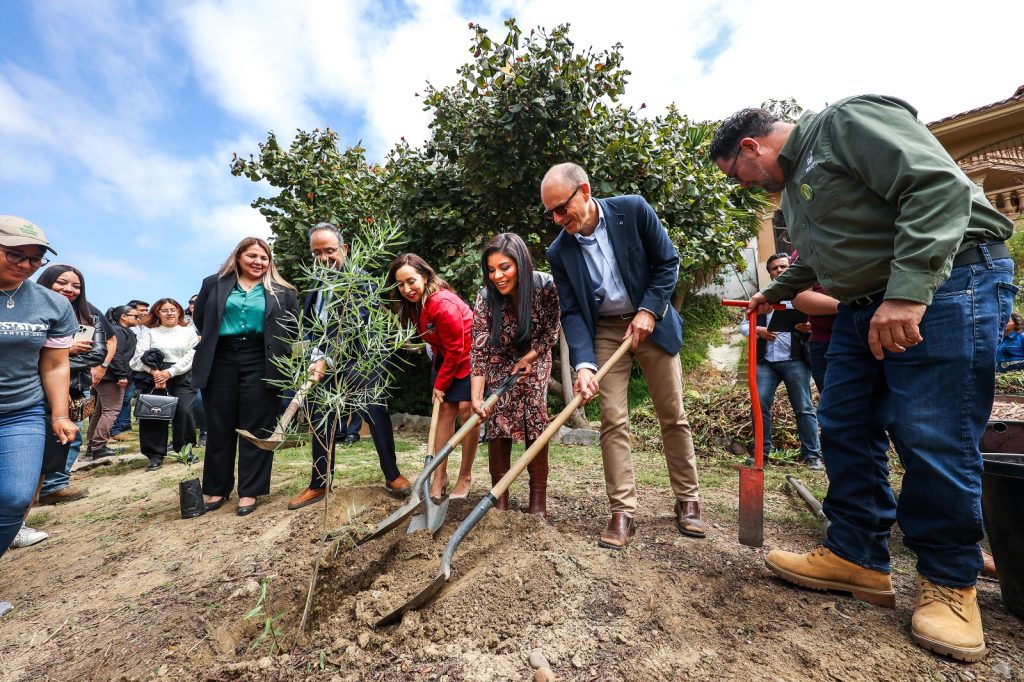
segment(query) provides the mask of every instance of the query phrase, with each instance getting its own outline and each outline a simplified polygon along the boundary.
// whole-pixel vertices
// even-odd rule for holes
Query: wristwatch
[[[109,368],[110,363],[106,361],[102,362],[101,362],[99,366],[105,369],[108,368]]]

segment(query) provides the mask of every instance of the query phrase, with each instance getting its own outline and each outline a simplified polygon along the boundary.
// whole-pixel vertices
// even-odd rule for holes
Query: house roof
[[[928,124],[928,128],[959,119],[975,115],[990,110],[997,109],[1007,104],[1017,101],[1024,101],[1024,85],[1020,85],[1016,90],[1013,96],[1006,99],[979,107],[934,121]]]

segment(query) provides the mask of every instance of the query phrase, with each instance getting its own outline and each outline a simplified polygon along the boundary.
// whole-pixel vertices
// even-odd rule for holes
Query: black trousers
[[[207,426],[207,441],[203,477],[203,493],[212,496],[227,496],[235,486],[234,470],[237,449],[238,497],[254,497],[269,493],[273,453],[262,449],[239,437],[235,429],[247,430],[259,438],[266,438],[273,432],[279,412],[277,389],[266,382],[265,373],[265,353],[262,340],[245,342],[222,338],[217,346],[207,385],[202,389]]]
[[[191,381],[191,372],[171,378],[167,383],[167,393],[178,398],[174,417],[171,422],[171,440],[174,451],[179,451],[187,443],[196,444],[195,424],[192,413],[192,408],[195,397],[195,391]],[[147,457],[166,455],[168,440],[168,422],[155,420],[139,420],[140,450]]]
[[[363,412],[354,413],[368,423],[381,468],[387,481],[392,481],[400,475],[397,463],[393,427],[390,413],[386,405],[371,405]],[[326,478],[329,458],[330,472],[334,470],[335,452],[335,444],[339,429],[344,430],[339,414],[334,414],[326,432],[317,431],[314,435],[312,446],[313,463],[310,489],[322,489],[326,487]],[[312,418],[314,426],[322,422],[322,414],[314,411]]]

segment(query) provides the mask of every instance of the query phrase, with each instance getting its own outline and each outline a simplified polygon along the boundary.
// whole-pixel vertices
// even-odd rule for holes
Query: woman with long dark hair
[[[178,399],[171,425],[173,451],[179,452],[186,443],[195,445],[196,439],[192,408],[195,392],[192,382],[192,364],[198,338],[195,331],[184,319],[184,308],[173,298],[161,298],[152,305],[151,314],[145,325],[149,330],[139,338],[130,366],[136,371],[135,378],[140,394],[163,391]],[[139,432],[141,452],[151,460],[147,470],[159,469],[167,452],[168,433],[166,421],[139,419]]]
[[[481,267],[484,284],[475,303],[473,323],[472,372],[472,403],[475,411],[485,418],[489,417],[483,408],[485,391],[492,390],[512,373],[522,370],[522,378],[493,406],[488,425],[488,456],[492,485],[498,482],[510,468],[512,442],[523,440],[528,448],[548,426],[546,397],[552,362],[551,349],[558,339],[560,318],[558,296],[553,279],[549,274],[535,271],[532,259],[524,241],[517,234],[505,233],[496,236],[485,245],[481,258]],[[528,466],[530,491],[528,511],[546,517],[546,486],[548,471],[548,452],[546,444]],[[508,509],[507,491],[495,504],[495,509]]]
[[[104,377],[114,353],[113,334],[112,327],[101,311],[87,301],[85,275],[76,267],[66,264],[52,264],[38,276],[37,283],[65,297],[71,304],[81,328],[93,330],[90,338],[75,338],[70,349],[70,395],[73,400],[87,399],[93,392],[94,379]],[[86,496],[89,490],[70,485],[71,469],[78,457],[83,443],[84,421],[79,421],[79,434],[70,444],[66,453],[49,441],[43,468],[44,477],[39,497],[39,504],[51,504],[76,500]],[[100,409],[103,397],[98,395],[96,409]]]
[[[407,252],[390,263],[387,283],[397,288],[400,320],[405,324],[415,327],[419,335],[431,348],[433,357],[432,400],[441,403],[436,434],[436,443],[446,443],[454,435],[456,417],[461,417],[463,423],[473,415],[470,400],[470,361],[472,310],[433,269],[429,264],[416,254]],[[452,498],[466,498],[472,485],[472,468],[479,440],[479,426],[475,426],[462,441],[462,458],[457,482],[451,494]],[[445,463],[437,468],[431,485],[430,495],[435,498],[442,497],[447,487],[448,477]]]
[[[239,440],[236,429],[247,430],[259,437],[268,437],[273,431],[279,411],[280,389],[269,382],[284,378],[274,362],[274,357],[291,355],[286,325],[297,313],[296,289],[278,273],[269,243],[255,237],[247,237],[239,242],[217,273],[205,278],[195,302],[193,321],[202,338],[196,351],[193,372],[195,384],[203,393],[207,427],[207,439],[202,491],[208,496],[207,510],[212,511],[222,506],[235,486],[236,449],[239,499],[236,514],[245,515],[254,511],[258,496],[269,494],[273,455],[245,440]]]

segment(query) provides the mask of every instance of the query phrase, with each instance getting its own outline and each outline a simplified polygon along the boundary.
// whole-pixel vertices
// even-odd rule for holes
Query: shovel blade
[[[408,611],[416,609],[424,605],[435,595],[441,590],[450,575],[450,566],[448,566],[446,571],[443,567],[432,583],[419,593],[413,597],[407,602],[390,613],[384,616],[373,625],[374,629],[394,623],[401,619],[402,615]]]
[[[423,477],[420,493],[420,498],[425,502],[425,507],[418,513],[411,520],[407,530],[407,534],[411,534],[428,528],[428,512],[429,508],[433,503],[429,495],[429,477]],[[433,458],[428,455],[425,461],[424,468],[428,467]]]
[[[763,547],[763,520],[764,474],[763,469],[741,466],[739,470],[739,542],[745,546],[754,547]]]
[[[422,502],[416,494],[409,501],[380,523],[375,531],[367,535],[361,537],[355,540],[355,545],[358,546],[384,535],[395,528],[417,511]]]
[[[440,504],[434,504],[428,495],[426,502],[426,521],[432,537],[435,537],[442,526],[445,520],[449,506],[450,498],[446,497]]]
[[[268,451],[274,451],[283,447],[294,447],[301,442],[294,439],[287,440],[284,435],[273,435],[264,439],[259,438],[248,431],[243,429],[236,429],[236,432],[242,437],[259,448]]]

